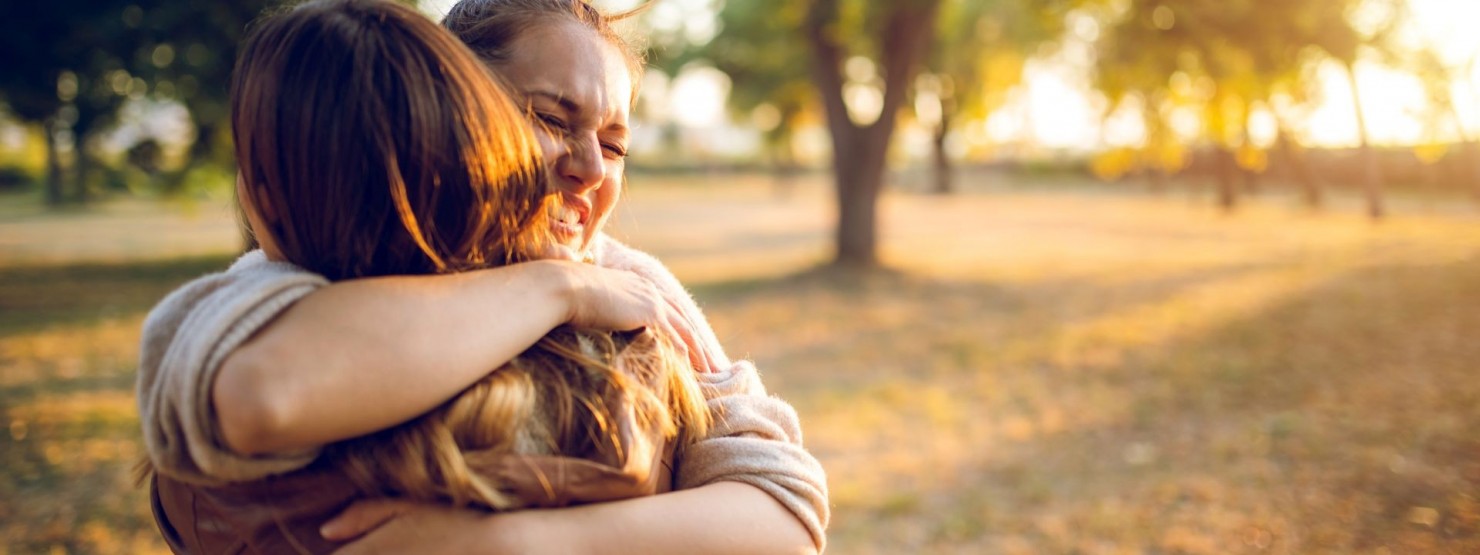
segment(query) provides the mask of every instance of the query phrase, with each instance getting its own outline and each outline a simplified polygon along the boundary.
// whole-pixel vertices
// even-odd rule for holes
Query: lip
[[[585,237],[585,228],[591,210],[589,201],[580,197],[568,194],[561,194],[559,201],[560,210],[568,214],[573,213],[577,216],[575,222],[567,222],[562,219],[551,218],[549,229],[557,243],[568,245],[578,245],[584,243]]]
[[[573,244],[583,239],[584,233],[584,225],[573,225],[556,221],[551,224],[551,230],[557,242],[563,244]]]
[[[577,212],[579,226],[584,227],[589,221],[592,210],[592,205],[587,199],[567,193],[563,193],[561,200],[566,207]]]

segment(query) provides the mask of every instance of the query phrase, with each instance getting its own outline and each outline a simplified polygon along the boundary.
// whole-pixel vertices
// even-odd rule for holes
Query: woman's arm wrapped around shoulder
[[[444,276],[395,276],[328,283],[324,278],[289,263],[270,261],[258,250],[243,256],[228,271],[194,280],[162,301],[146,321],[141,350],[138,396],[147,450],[156,470],[193,483],[238,482],[294,470],[312,461],[323,445],[387,428],[426,412],[513,357],[568,318],[572,276],[580,276],[579,263],[530,263]]]
[[[153,309],[144,323],[136,390],[146,450],[154,469],[183,481],[206,484],[253,479],[306,466],[318,453],[312,449],[271,455],[245,456],[226,447],[215,421],[210,389],[225,358],[288,306],[326,284],[323,278],[295,267],[268,261],[259,250],[243,256],[227,271],[198,278],[169,295]]]
[[[616,330],[655,326],[670,334],[685,321],[648,280],[632,273],[568,261],[539,261],[448,275],[396,276],[329,282],[293,264],[270,261],[259,251],[244,255],[230,270],[191,282],[162,301],[147,321],[142,344],[138,394],[147,448],[157,470],[194,482],[243,481],[292,470],[307,464],[323,445],[384,429],[425,413],[520,353],[561,323]]]

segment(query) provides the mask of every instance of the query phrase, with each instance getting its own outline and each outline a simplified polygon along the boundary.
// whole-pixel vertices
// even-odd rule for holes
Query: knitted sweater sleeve
[[[805,449],[798,414],[787,402],[768,394],[754,365],[748,361],[729,362],[698,306],[669,271],[656,259],[604,236],[599,236],[595,251],[597,264],[611,268],[629,270],[649,278],[684,311],[699,329],[693,330],[702,340],[713,343],[711,352],[720,358],[721,372],[698,373],[697,378],[715,422],[708,435],[677,455],[676,488],[687,489],[722,481],[734,481],[752,485],[771,495],[804,523],[820,552],[825,546],[825,531],[830,515],[825,471],[817,460]]]
[[[327,283],[322,277],[292,265],[268,261],[259,250],[244,255],[225,272],[200,277],[173,292],[151,311],[145,322],[142,337],[136,391],[146,453],[156,471],[185,482],[208,485],[251,480],[295,470],[309,464],[317,456],[318,450],[255,456],[238,455],[223,445],[211,399],[211,389],[225,358],[292,303]]]

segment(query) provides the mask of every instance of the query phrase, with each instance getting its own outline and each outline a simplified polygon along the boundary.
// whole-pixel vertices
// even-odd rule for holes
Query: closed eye
[[[602,146],[603,150],[610,156],[614,158],[624,158],[628,156],[627,150],[619,144],[609,143],[603,143]]]
[[[561,131],[568,131],[568,124],[562,119],[557,116],[551,114],[538,112],[535,114],[538,121],[542,124],[553,129]]]

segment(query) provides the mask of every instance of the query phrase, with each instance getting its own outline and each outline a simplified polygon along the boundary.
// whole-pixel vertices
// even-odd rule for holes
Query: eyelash
[[[569,130],[565,121],[558,117],[547,113],[536,113],[536,118],[541,124],[562,132],[566,132]],[[622,159],[628,157],[628,152],[619,145],[611,143],[602,143],[601,148],[613,157],[617,159]]]
[[[567,127],[564,120],[552,115],[543,113],[537,113],[536,116],[540,123],[558,130],[565,131]]]

